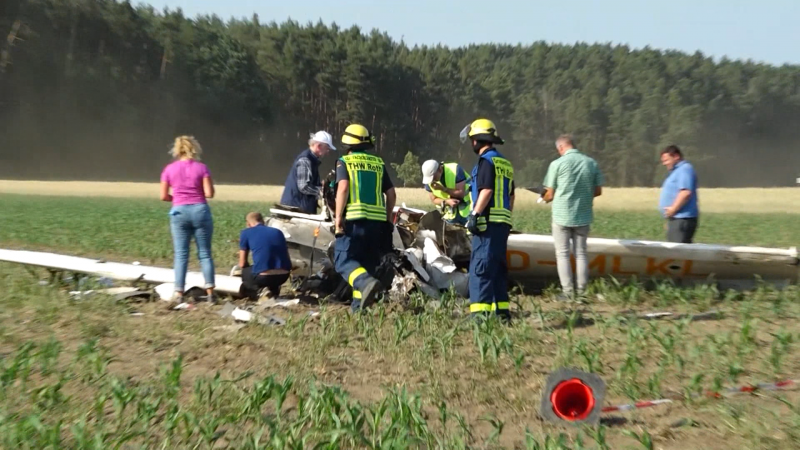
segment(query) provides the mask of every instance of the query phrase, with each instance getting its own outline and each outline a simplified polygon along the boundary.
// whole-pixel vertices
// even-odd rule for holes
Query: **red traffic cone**
[[[544,419],[558,423],[595,424],[599,422],[604,397],[606,389],[605,384],[599,376],[573,369],[562,368],[550,374],[546,382],[542,397],[540,413]]]

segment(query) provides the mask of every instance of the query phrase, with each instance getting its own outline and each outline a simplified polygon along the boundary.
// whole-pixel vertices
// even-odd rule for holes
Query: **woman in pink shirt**
[[[171,153],[175,160],[164,168],[161,175],[161,201],[173,202],[169,214],[174,249],[175,293],[172,301],[182,301],[191,239],[194,235],[207,293],[207,300],[214,302],[215,272],[211,249],[213,226],[212,214],[206,199],[214,197],[214,188],[210,173],[206,165],[199,161],[202,150],[198,142],[192,136],[179,136],[175,141]],[[168,193],[171,187],[173,194]]]

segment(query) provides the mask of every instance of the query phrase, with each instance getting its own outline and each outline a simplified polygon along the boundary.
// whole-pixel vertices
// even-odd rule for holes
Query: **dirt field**
[[[748,293],[719,292],[712,286],[682,289],[666,284],[648,292],[638,283],[616,285],[611,279],[593,283],[585,304],[558,303],[549,295],[512,295],[513,326],[471,324],[465,302],[444,294],[438,303],[415,295],[406,302],[381,303],[362,316],[348,315],[346,306],[305,299],[298,305],[264,311],[286,320],[285,326],[242,325],[217,315],[224,305],[197,304],[192,310],[168,311],[163,302],[70,296],[74,284],[43,285],[48,273],[0,262],[0,448],[84,448],[311,448],[317,443],[329,448],[727,449],[796,449],[800,443],[800,399],[797,388],[718,397],[714,393],[729,387],[799,378],[797,319],[800,315],[800,292],[796,285],[780,292],[765,286]],[[5,220],[0,230],[0,247],[50,251],[171,267],[173,253],[166,213],[170,204],[157,202],[157,184],[0,182],[0,193],[70,195],[66,197],[0,195],[0,210]],[[769,212],[800,212],[797,190],[705,190],[703,207],[731,213],[706,215],[700,237],[707,242],[736,242],[780,247],[797,244],[796,215]],[[604,406],[668,397],[672,403],[635,411],[606,413],[598,427],[557,426],[543,422],[538,411],[546,376],[557,367],[573,367],[598,374],[608,386]],[[607,210],[597,222],[596,235],[660,239],[662,222],[653,212],[658,190],[610,189],[598,202]],[[281,187],[220,186],[215,213],[214,253],[219,274],[234,264],[243,212],[275,201]],[[551,217],[546,206],[535,204],[536,193],[521,193],[520,228],[545,233]],[[636,314],[665,311],[693,314],[717,313],[706,319],[640,320]],[[417,189],[400,191],[400,202],[425,204]],[[257,306],[241,300],[232,300],[237,307]],[[750,210],[735,202],[760,204]],[[150,197],[153,202],[119,197]]]
[[[791,213],[800,211],[800,188],[749,188],[745,189],[701,189],[699,195],[702,212],[711,212],[764,213],[785,212]],[[28,194],[33,195],[60,195],[86,197],[115,197],[158,198],[159,187],[157,183],[95,182],[60,182],[0,180],[0,193]],[[632,210],[655,210],[658,204],[659,188],[608,188],[595,202],[598,209]],[[216,201],[274,202],[278,200],[282,191],[282,186],[217,185]],[[420,188],[398,188],[398,203],[405,202],[410,205],[428,204],[427,194]],[[548,206],[536,204],[537,194],[523,190],[517,200],[517,208],[546,208]]]

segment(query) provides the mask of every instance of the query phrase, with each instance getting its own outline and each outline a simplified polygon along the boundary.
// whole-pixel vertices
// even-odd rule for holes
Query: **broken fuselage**
[[[611,277],[621,281],[633,278],[643,282],[669,280],[679,285],[716,283],[721,289],[745,289],[753,287],[759,278],[764,282],[780,288],[797,283],[800,266],[797,248],[782,249],[704,244],[686,244],[630,239],[614,239],[589,237],[587,242],[589,273],[590,278]],[[394,244],[397,249],[422,248],[426,237],[433,238],[443,253],[450,258],[463,270],[467,269],[471,243],[465,228],[443,224],[438,210],[429,212],[410,208],[396,207],[393,219],[395,226]],[[309,268],[313,248],[315,268],[326,259],[328,265],[334,239],[332,218],[325,207],[320,215],[310,215],[290,211],[279,206],[271,210],[266,224],[283,230],[289,243],[293,261],[301,273]],[[509,281],[527,292],[538,290],[558,281],[554,242],[551,235],[525,234],[513,231],[508,240],[507,260]]]

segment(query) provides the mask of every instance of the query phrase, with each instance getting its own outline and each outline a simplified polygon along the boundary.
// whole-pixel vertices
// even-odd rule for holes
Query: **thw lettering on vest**
[[[346,164],[348,170],[355,171],[360,171],[381,172],[382,168],[381,164],[376,164],[370,161],[368,162],[352,162],[348,161]]]
[[[494,157],[492,159],[495,169],[495,173],[509,179],[513,179],[514,171],[512,165],[506,160],[502,158]]]

